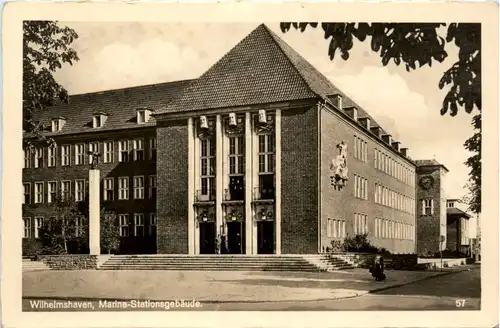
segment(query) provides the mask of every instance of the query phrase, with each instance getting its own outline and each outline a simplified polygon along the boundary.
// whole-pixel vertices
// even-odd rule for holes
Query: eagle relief
[[[338,190],[344,188],[348,180],[347,155],[347,144],[343,141],[336,146],[338,150],[338,154],[333,158],[329,169],[333,172],[333,176],[331,176],[331,183],[334,188]]]

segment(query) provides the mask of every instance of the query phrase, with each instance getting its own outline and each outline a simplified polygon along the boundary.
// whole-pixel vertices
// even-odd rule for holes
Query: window
[[[357,234],[363,234],[368,233],[367,219],[367,215],[365,214],[354,213],[354,233]]]
[[[96,142],[92,142],[94,143],[89,143],[89,152],[95,153],[99,153],[99,144]],[[88,162],[88,163],[92,163],[95,159],[96,163],[99,163],[99,157],[95,158],[91,155],[89,153]]]
[[[35,204],[39,203],[43,203],[43,191],[44,183],[42,182],[36,182],[35,185]]]
[[[156,213],[150,213],[149,216],[148,230],[150,236],[156,236],[157,230],[156,228],[157,224],[157,220]]]
[[[48,167],[55,167],[56,165],[57,151],[57,147],[54,145],[52,145],[48,147]]]
[[[228,157],[229,161],[229,190],[230,200],[244,200],[244,196],[245,192],[244,183],[244,139],[241,135],[237,137],[229,137],[229,153]]]
[[[156,175],[151,175],[149,176],[148,187],[148,195],[150,199],[156,199]]]
[[[74,230],[74,236],[76,237],[80,237],[84,236],[84,223],[85,225],[84,218],[82,217],[76,217],[75,220],[74,225],[75,223]]]
[[[149,159],[154,162],[156,161],[157,152],[156,147],[156,138],[153,138],[149,139]]]
[[[70,198],[69,197],[71,192],[71,181],[62,181],[61,186],[61,196],[62,200],[66,200]]]
[[[129,144],[128,140],[124,140],[126,141],[120,141],[119,144],[119,162],[128,162],[129,160]]]
[[[119,222],[120,236],[123,237],[128,237],[129,235],[129,215],[127,214],[119,214]]]
[[[455,206],[455,202],[453,201],[448,201],[447,203],[447,207],[450,208],[456,207]]]
[[[84,163],[84,152],[85,145],[83,144],[79,144],[75,145],[75,165],[83,165]]]
[[[332,238],[342,238],[346,236],[345,220],[334,219],[328,218],[327,221],[327,237]]]
[[[144,199],[144,177],[142,176],[136,176],[133,178],[134,198],[135,199]]]
[[[76,180],[75,183],[75,201],[79,202],[84,200],[85,181],[86,180]]]
[[[360,138],[356,136],[354,136],[354,157],[362,161],[366,162],[367,160],[367,142]]]
[[[215,191],[215,141],[211,139],[205,139],[201,141],[201,195],[206,196],[210,199],[214,197]]]
[[[118,180],[118,184],[119,184],[118,188],[119,193],[118,198],[120,200],[125,200],[129,199],[129,178],[127,177],[119,177]]]
[[[368,199],[368,194],[367,189],[368,183],[367,179],[364,178],[357,175],[354,175],[354,187],[355,197],[363,199]]]
[[[52,128],[51,132],[56,132],[60,131],[60,128],[59,119],[53,119],[51,123]]]
[[[44,149],[42,148],[37,148],[35,152],[35,158],[34,167],[37,168],[41,168],[43,167],[43,163],[44,155],[43,157]]]
[[[57,196],[57,182],[55,181],[49,181],[48,184],[48,203],[50,203],[54,202]]]
[[[104,163],[113,163],[114,161],[114,145],[113,141],[108,141],[104,143]]]
[[[104,200],[106,201],[110,201],[114,200],[114,178],[105,178],[104,181]]]
[[[31,183],[23,183],[23,204],[30,204],[31,202]]]
[[[422,215],[433,215],[434,213],[434,204],[433,199],[425,199],[423,200],[422,201]]]
[[[275,144],[274,135],[268,134],[264,135],[259,135],[259,147],[258,151],[259,161],[259,173],[266,173],[264,174],[274,173],[274,165],[275,167],[274,158]]]
[[[144,235],[144,214],[134,214],[134,235],[138,237],[143,237]]]
[[[31,168],[31,149],[29,148],[25,148],[24,151],[24,168]]]
[[[70,165],[70,146],[68,145],[65,145],[61,146],[61,164],[62,166],[66,166]]]
[[[101,115],[95,115],[93,118],[93,128],[98,128],[102,127],[103,123],[103,120]]]
[[[31,218],[29,217],[24,217],[23,219],[24,231],[23,238],[31,238],[32,236],[31,222]]]
[[[138,124],[142,124],[146,122],[146,114],[145,110],[141,110],[137,111],[137,122]]]
[[[140,161],[144,160],[144,144],[143,139],[135,139],[137,140],[133,140],[134,154],[134,161]]]

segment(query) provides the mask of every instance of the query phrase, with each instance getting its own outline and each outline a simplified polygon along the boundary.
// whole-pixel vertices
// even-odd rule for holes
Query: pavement
[[[36,271],[23,273],[23,299],[28,300],[44,299],[57,300],[103,300],[156,300],[161,301],[196,300],[204,304],[243,303],[255,303],[278,302],[318,302],[345,299],[382,291],[466,270],[468,267],[456,267],[441,271],[412,271],[386,270],[387,280],[377,283],[366,269],[354,269],[335,272],[284,272],[204,271],[163,271],[159,270],[145,271],[120,270],[116,271],[95,270],[67,271]]]

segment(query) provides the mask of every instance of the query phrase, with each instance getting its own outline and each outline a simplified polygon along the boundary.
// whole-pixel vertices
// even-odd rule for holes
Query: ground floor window
[[[127,214],[120,214],[119,217],[119,222],[120,236],[123,237],[128,237],[129,235],[129,224],[128,219],[129,221],[129,215]]]

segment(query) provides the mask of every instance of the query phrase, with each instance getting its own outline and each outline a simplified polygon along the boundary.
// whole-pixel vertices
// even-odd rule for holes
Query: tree
[[[67,102],[69,98],[67,92],[54,78],[53,73],[59,69],[66,63],[71,65],[79,59],[75,50],[69,46],[78,38],[77,33],[70,28],[61,26],[55,21],[23,21],[23,129],[28,132],[35,130],[39,130],[41,127],[33,121],[33,114],[37,112],[42,111],[60,101]]]
[[[397,65],[404,65],[408,72],[427,65],[432,66],[433,62],[441,63],[447,58],[446,45],[452,42],[459,48],[459,53],[456,61],[443,75],[438,84],[440,89],[449,88],[443,101],[440,110],[441,115],[448,113],[453,117],[457,114],[460,107],[470,114],[475,108],[480,112],[472,118],[475,134],[465,142],[464,147],[474,153],[465,163],[470,168],[469,181],[469,209],[478,214],[481,210],[481,58],[481,23],[454,23],[448,25],[446,38],[442,37],[438,30],[447,24],[439,23],[321,23],[325,39],[330,39],[328,54],[332,61],[338,51],[342,59],[347,61],[355,38],[362,42],[370,40],[372,50],[380,55],[382,63],[385,67],[391,60]],[[316,28],[321,24],[315,23],[297,23],[285,22],[280,24],[282,32],[287,33],[292,27],[303,32],[309,27]]]
[[[108,210],[104,207],[101,207],[100,222],[100,239],[101,249],[105,251],[109,254],[114,250],[119,249],[120,243],[120,237],[118,227],[118,218],[116,212]]]

